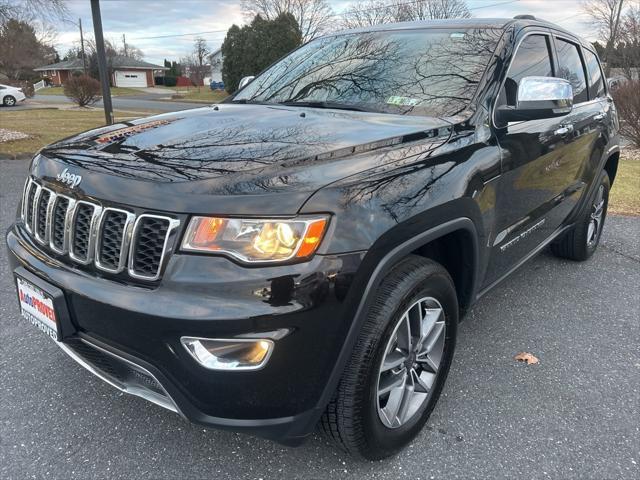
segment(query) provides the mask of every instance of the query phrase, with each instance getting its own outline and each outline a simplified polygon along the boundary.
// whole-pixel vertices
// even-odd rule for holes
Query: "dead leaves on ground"
[[[514,360],[527,363],[528,365],[537,364],[539,363],[539,359],[532,354],[527,352],[521,352],[514,356]]]

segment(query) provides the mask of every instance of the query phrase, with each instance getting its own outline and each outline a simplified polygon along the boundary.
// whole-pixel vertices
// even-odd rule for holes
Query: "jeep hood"
[[[224,205],[234,197],[235,212],[269,210],[264,203],[278,202],[280,213],[295,213],[310,194],[327,184],[378,165],[380,152],[392,146],[420,142],[428,152],[449,138],[451,122],[447,119],[268,105],[239,104],[220,105],[155,116],[89,131],[63,140],[44,148],[33,163],[33,173],[52,182],[66,169],[68,174],[83,176],[76,190],[99,198],[166,211],[162,203],[171,198],[172,211],[211,212],[211,205],[203,205],[203,195],[221,207],[219,214],[229,210]],[[238,196],[249,197],[243,200],[244,206],[238,205]]]

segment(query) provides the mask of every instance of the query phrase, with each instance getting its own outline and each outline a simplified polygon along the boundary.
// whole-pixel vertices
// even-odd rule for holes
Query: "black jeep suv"
[[[458,320],[480,296],[549,244],[556,255],[575,260],[587,260],[597,247],[618,162],[618,119],[596,55],[589,43],[554,25],[527,16],[514,19],[480,19],[393,24],[327,35],[301,47],[253,79],[244,79],[241,90],[221,104],[99,128],[47,146],[33,158],[17,220],[7,235],[11,268],[15,275],[22,315],[56,340],[66,353],[112,386],[154,402],[200,424],[248,432],[294,445],[318,426],[347,451],[372,459],[390,455],[409,442],[426,422],[440,394],[452,360]]]

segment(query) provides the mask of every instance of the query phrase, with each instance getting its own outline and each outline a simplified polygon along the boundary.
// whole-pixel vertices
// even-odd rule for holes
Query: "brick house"
[[[111,75],[111,84],[116,87],[151,87],[155,86],[154,75],[154,71],[163,71],[168,70],[168,68],[143,61],[121,56],[116,56],[111,59],[112,74]],[[83,72],[83,64],[82,59],[74,58],[74,59],[62,61],[57,63],[36,68],[34,70],[42,73],[42,75],[49,78],[54,85],[63,85],[74,72]]]

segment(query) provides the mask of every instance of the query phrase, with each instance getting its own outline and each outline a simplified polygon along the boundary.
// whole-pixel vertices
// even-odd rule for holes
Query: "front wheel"
[[[327,407],[320,424],[322,431],[341,448],[354,455],[374,460],[392,455],[411,441],[422,428],[434,408],[444,384],[453,357],[458,321],[458,307],[455,287],[447,271],[438,263],[416,256],[410,256],[400,262],[384,280],[379,288],[333,399]]]
[[[600,240],[606,217],[610,187],[610,181],[607,173],[604,169],[598,177],[595,190],[583,213],[572,229],[565,234],[561,239],[551,245],[552,252],[558,257],[565,258],[577,261],[584,261],[591,257],[597,248]]]
[[[13,96],[9,95],[6,95],[3,100],[3,104],[6,106],[13,106],[16,104],[16,100]]]

